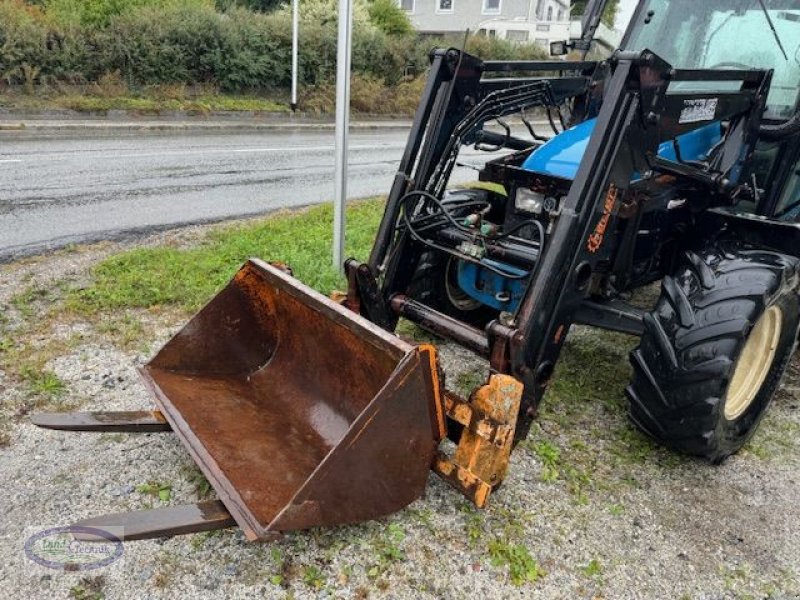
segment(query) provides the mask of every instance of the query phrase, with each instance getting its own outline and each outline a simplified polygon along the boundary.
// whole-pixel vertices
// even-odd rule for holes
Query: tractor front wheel
[[[631,354],[634,376],[627,392],[630,402],[630,418],[642,431],[667,446],[717,463],[739,450],[754,433],[779,383],[794,349],[800,317],[797,292],[798,262],[796,258],[732,242],[720,242],[697,253],[689,252],[673,277],[664,277],[660,297],[653,311],[645,315],[644,332],[639,345]]]

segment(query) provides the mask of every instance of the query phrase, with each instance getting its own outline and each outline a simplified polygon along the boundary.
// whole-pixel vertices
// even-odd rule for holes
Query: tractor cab
[[[678,69],[768,69],[774,71],[762,120],[768,123],[778,123],[793,118],[800,106],[800,3],[796,0],[740,0],[736,2],[713,0],[698,2],[691,0],[646,0],[638,6],[622,43],[622,48],[631,51],[649,49]],[[800,217],[800,142],[796,138],[779,142],[759,141],[745,177],[755,181],[760,191],[758,200],[741,201],[738,209],[783,220],[797,221]]]

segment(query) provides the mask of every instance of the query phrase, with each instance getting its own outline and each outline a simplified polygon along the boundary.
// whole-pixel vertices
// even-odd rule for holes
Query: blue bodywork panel
[[[490,307],[503,311],[514,312],[524,294],[528,278],[518,279],[507,278],[473,264],[461,261],[458,268],[458,283],[460,288],[471,297]],[[516,276],[528,275],[526,271],[488,259],[483,259],[482,263],[490,265]],[[501,300],[507,298],[506,302]]]
[[[596,124],[596,119],[591,119],[561,133],[533,152],[521,166],[525,170],[569,180],[574,180]],[[527,279],[510,279],[470,263],[459,262],[458,283],[462,290],[471,297],[486,305],[501,311],[514,312],[518,306],[525,291]],[[721,122],[714,122],[677,137],[682,160],[702,160],[722,138]],[[658,155],[666,159],[676,161],[677,155],[674,142],[668,140],[659,146]],[[482,262],[520,276],[526,272],[485,258]],[[637,172],[633,178],[640,177]]]
[[[572,180],[576,175],[596,123],[596,119],[591,119],[561,133],[543,145],[531,154],[521,166],[525,170]],[[677,137],[682,160],[700,160],[706,157],[708,151],[721,140],[721,123],[715,122]],[[659,156],[671,160],[677,160],[674,145],[670,140],[659,145]]]

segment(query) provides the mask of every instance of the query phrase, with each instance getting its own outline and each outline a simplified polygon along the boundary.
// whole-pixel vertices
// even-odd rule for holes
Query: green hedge
[[[226,92],[286,88],[290,80],[291,16],[287,5],[268,13],[255,12],[234,3],[222,12],[212,0],[39,0],[39,6],[17,0],[0,0],[0,77],[10,84],[63,83],[91,83],[116,72],[129,87],[159,84],[209,83]],[[405,15],[392,12],[391,0],[356,0],[353,39],[353,70],[365,76],[379,79],[392,86],[409,74],[420,74],[427,65],[427,51],[435,45],[448,45],[451,40],[421,40],[402,26]],[[336,46],[336,0],[305,0],[301,5],[300,69],[302,85],[312,86],[332,80],[335,70]],[[543,56],[543,50],[533,46],[516,47],[497,39],[472,38],[468,49],[485,58],[530,58]]]

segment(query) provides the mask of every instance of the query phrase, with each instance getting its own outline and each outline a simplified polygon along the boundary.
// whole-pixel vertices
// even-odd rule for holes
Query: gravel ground
[[[0,525],[0,598],[249,598],[253,597],[412,598],[800,598],[800,443],[800,365],[796,360],[761,430],[747,449],[718,468],[672,455],[649,444],[626,424],[621,389],[629,371],[625,356],[636,340],[577,328],[568,339],[556,389],[529,439],[514,452],[509,477],[484,512],[476,511],[433,475],[424,497],[386,520],[341,528],[294,533],[273,544],[249,544],[238,530],[126,543],[122,560],[112,567],[83,574],[36,569],[23,552],[24,540],[33,532],[102,513],[198,501],[196,470],[175,437],[168,434],[81,434],[39,430],[24,417],[32,401],[29,386],[0,370],[0,414],[6,421],[7,446],[0,448],[0,504],[7,514]],[[186,317],[162,310],[133,313],[149,343],[121,343],[99,331],[99,324],[55,318],[32,339],[15,338],[15,343],[51,344],[64,340],[46,365],[67,387],[55,404],[91,409],[147,409],[152,405],[135,371]],[[0,266],[0,304],[9,332],[25,319],[12,298],[34,285],[47,285],[57,279],[80,283],[93,263],[126,245],[106,244]],[[443,358],[450,382],[465,386],[486,366],[462,349],[443,344]],[[205,231],[203,227],[161,234],[136,244],[189,244]],[[138,485],[153,481],[171,484],[171,496],[165,501],[135,490]],[[539,577],[515,586],[510,566],[501,557],[511,555],[511,565]],[[612,380],[614,393],[605,393],[605,380]],[[532,571],[523,547],[538,566]],[[34,302],[34,318],[43,305]]]

